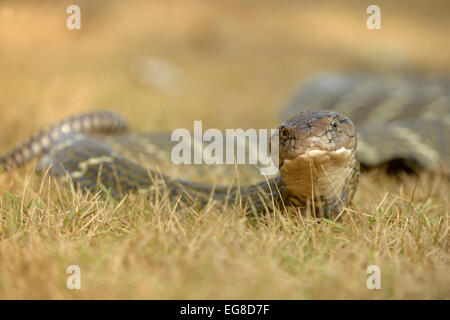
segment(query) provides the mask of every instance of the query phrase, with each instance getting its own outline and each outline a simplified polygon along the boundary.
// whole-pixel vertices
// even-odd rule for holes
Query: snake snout
[[[280,128],[280,164],[284,163],[284,160],[292,160],[299,157],[305,157],[309,159],[319,159],[324,157],[324,155],[341,157],[356,150],[356,130],[351,120],[344,116],[332,111],[307,111],[301,113],[284,123]]]

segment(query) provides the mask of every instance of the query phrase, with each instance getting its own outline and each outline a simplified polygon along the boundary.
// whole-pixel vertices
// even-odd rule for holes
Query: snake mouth
[[[330,160],[337,161],[341,160],[344,161],[349,159],[353,153],[353,145],[340,136],[331,137],[326,134],[311,134],[311,135],[302,141],[297,140],[297,143],[286,158],[294,160],[294,159],[318,163],[323,163]]]
[[[297,158],[298,158],[306,160],[313,160],[317,161],[318,160],[326,160],[330,158],[346,158],[351,155],[352,151],[353,150],[343,147],[340,148],[335,150],[330,150],[313,148],[306,150],[304,153],[297,155],[296,159]]]
[[[312,164],[316,167],[322,167],[320,166],[328,167],[328,165],[333,165],[344,164],[349,161],[353,154],[353,150],[350,148],[341,147],[334,150],[321,149],[315,148],[310,148],[303,152],[300,152],[293,156],[288,159],[284,159],[281,164],[280,169],[283,167],[298,166],[296,167],[308,166]]]

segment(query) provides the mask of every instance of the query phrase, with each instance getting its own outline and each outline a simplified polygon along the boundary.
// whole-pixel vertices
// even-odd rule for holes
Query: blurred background
[[[128,1],[98,0],[46,1],[0,0],[0,153],[44,126],[81,111],[108,109],[122,113],[136,131],[169,131],[178,128],[192,128],[194,120],[203,120],[203,128],[273,128],[281,122],[280,111],[302,81],[319,72],[421,73],[439,75],[450,74],[450,1],[401,0],[395,1],[195,0],[141,0]],[[168,299],[241,298],[353,298],[363,299],[380,298],[449,298],[448,253],[448,181],[433,176],[407,177],[401,185],[394,180],[378,178],[376,171],[362,176],[354,202],[355,215],[345,215],[343,225],[322,223],[308,217],[303,221],[270,218],[251,228],[240,213],[234,216],[209,214],[209,209],[194,219],[190,211],[176,224],[164,206],[150,204],[145,198],[127,202],[117,210],[79,197],[63,197],[49,184],[52,196],[40,191],[41,178],[31,185],[39,192],[31,192],[27,181],[13,174],[1,175],[0,185],[7,191],[0,200],[2,220],[0,231],[0,296],[10,298],[164,298]],[[83,290],[66,290],[66,267],[74,262],[82,267]],[[383,271],[382,290],[366,290],[366,264],[378,264]],[[73,3],[81,7],[81,30],[66,29],[67,7]],[[381,7],[381,30],[368,30],[366,9],[371,3]],[[227,175],[215,172],[201,176],[203,181],[222,183]],[[253,174],[252,179],[261,180],[260,176]]]
[[[81,111],[108,109],[122,113],[136,130],[170,131],[179,127],[192,128],[193,120],[202,119],[204,127],[228,128],[275,127],[280,121],[280,109],[303,79],[318,72],[359,70],[379,73],[400,72],[422,72],[430,74],[444,74],[450,71],[449,13],[450,1],[346,1],[242,0],[213,1],[209,0],[97,1],[15,1],[0,1],[0,151],[4,151],[42,126]],[[75,4],[81,8],[81,30],[70,30],[66,28],[67,6]],[[368,30],[366,9],[372,3],[381,7],[381,30]]]

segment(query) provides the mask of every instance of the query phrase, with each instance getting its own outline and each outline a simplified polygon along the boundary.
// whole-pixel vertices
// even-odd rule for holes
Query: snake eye
[[[289,136],[288,131],[284,126],[280,126],[279,131],[279,137],[283,140],[287,140]]]
[[[332,121],[331,123],[331,127],[334,129],[335,129],[339,126],[338,125],[337,121]]]

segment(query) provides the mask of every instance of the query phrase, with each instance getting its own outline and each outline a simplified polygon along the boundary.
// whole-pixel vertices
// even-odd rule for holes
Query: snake
[[[331,217],[338,215],[349,205],[357,188],[360,172],[360,165],[369,167],[388,162],[401,161],[402,165],[417,166],[430,170],[442,170],[447,173],[449,152],[447,141],[449,130],[449,116],[448,82],[444,79],[412,79],[408,77],[386,77],[362,74],[321,74],[307,81],[283,109],[282,113],[287,120],[278,127],[275,134],[279,143],[279,173],[256,184],[227,186],[207,184],[175,178],[144,166],[135,155],[140,154],[158,158],[158,151],[169,145],[170,136],[162,134],[130,132],[125,119],[115,112],[99,111],[76,115],[41,130],[11,150],[0,155],[0,165],[7,171],[22,166],[34,158],[38,159],[38,170],[59,178],[69,180],[84,189],[91,190],[101,185],[114,194],[145,193],[152,199],[162,195],[193,208],[201,209],[210,203],[228,204],[245,208],[245,212],[259,213],[277,209],[311,210],[316,216]]]
[[[357,129],[358,146],[357,151],[362,167],[367,168],[386,166],[403,170],[417,172],[424,170],[450,175],[450,148],[448,143],[450,136],[450,79],[447,75],[431,76],[420,73],[381,74],[360,72],[334,73],[318,73],[304,80],[294,89],[294,93],[282,107],[282,118],[291,116],[306,106],[310,110],[328,109],[345,115],[352,119]]]

